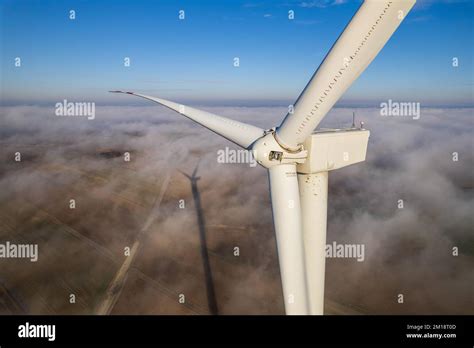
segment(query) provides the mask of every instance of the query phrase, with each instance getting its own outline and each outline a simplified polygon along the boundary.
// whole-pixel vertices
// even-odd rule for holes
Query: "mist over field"
[[[132,246],[142,228],[147,231],[111,313],[158,314],[187,313],[207,313],[206,295],[195,208],[190,181],[181,172],[191,174],[198,164],[198,187],[205,226],[219,314],[280,314],[284,312],[270,205],[266,169],[245,164],[222,164],[217,161],[218,150],[238,147],[162,106],[97,106],[95,119],[54,116],[54,107],[26,106],[2,107],[0,121],[0,240],[39,244],[39,262],[0,259],[0,290],[12,298],[1,303],[0,313],[95,313],[123,260],[123,247]],[[472,314],[474,310],[474,267],[473,206],[474,166],[472,132],[473,109],[421,109],[420,118],[381,116],[379,108],[335,108],[319,127],[348,127],[352,123],[352,110],[371,132],[366,162],[332,172],[329,176],[328,242],[365,244],[365,261],[360,263],[353,259],[327,259],[326,286],[326,311],[330,312],[339,304],[355,312],[375,314]],[[195,107],[264,128],[277,126],[286,113],[285,107]],[[68,298],[71,293],[77,294],[77,304],[71,305]],[[178,302],[179,294],[186,294],[186,307]],[[77,199],[77,209],[69,209],[70,198]],[[124,151],[131,153],[130,163],[123,160]],[[21,153],[22,162],[14,162],[16,151]],[[397,303],[399,293],[404,295],[404,304]],[[459,255],[453,257],[453,247],[458,247]],[[240,255],[234,256],[234,247],[239,247]],[[185,206],[180,210],[179,201],[184,200]]]

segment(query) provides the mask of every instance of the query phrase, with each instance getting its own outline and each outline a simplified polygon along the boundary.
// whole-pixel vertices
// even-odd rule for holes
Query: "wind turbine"
[[[333,46],[299,97],[294,106],[278,127],[266,130],[173,102],[132,92],[112,91],[134,95],[150,100],[170,108],[240,146],[251,151],[259,164],[268,169],[273,216],[286,314],[323,314],[324,294],[328,180],[328,172],[343,167],[365,160],[369,135],[369,131],[361,128],[322,130],[313,131],[343,94],[367,67],[386,43],[414,5],[417,0],[365,0]]]

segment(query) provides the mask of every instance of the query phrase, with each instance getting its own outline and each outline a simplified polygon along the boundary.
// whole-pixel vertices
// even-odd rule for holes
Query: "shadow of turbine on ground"
[[[218,309],[215,292],[213,278],[209,258],[205,227],[205,221],[201,204],[200,194],[197,186],[197,182],[201,177],[196,176],[199,164],[198,162],[191,176],[181,171],[179,172],[190,180],[195,209],[196,209],[196,213],[198,225],[200,241],[200,249],[203,265],[206,288],[208,306],[210,314],[214,315],[218,315]]]

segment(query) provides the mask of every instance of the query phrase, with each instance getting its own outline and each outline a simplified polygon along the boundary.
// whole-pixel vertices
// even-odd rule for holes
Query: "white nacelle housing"
[[[370,131],[363,129],[351,129],[342,130],[338,129],[330,130],[320,130],[310,135],[304,142],[304,149],[308,151],[308,156],[305,162],[297,165],[297,172],[306,174],[324,172],[340,168],[360,162],[365,160]]]

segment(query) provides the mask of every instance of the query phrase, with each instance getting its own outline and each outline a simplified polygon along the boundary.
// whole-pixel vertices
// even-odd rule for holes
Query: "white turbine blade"
[[[294,164],[275,165],[269,169],[269,177],[273,216],[277,245],[286,314],[291,315],[299,315],[308,314],[308,308],[306,278],[304,250],[301,220],[300,203],[296,167]]]
[[[327,113],[376,56],[389,39],[413,6],[416,0],[365,0],[357,12],[338,39],[297,100],[292,113],[288,113],[276,133],[276,137],[280,145],[289,149],[296,149],[317,126]]]
[[[264,131],[257,127],[223,117],[204,111],[166,100],[132,92],[116,91],[109,91],[113,93],[121,93],[128,94],[144,98],[160,104],[167,107],[172,110],[176,111],[186,117],[244,148],[248,148],[255,141],[264,135]]]
[[[324,314],[324,297],[325,275],[326,247],[327,210],[328,200],[328,172],[321,172],[312,174],[302,174],[298,173],[298,181],[300,194],[301,204],[302,225],[304,242],[306,267],[306,276],[308,289],[309,313],[313,315],[320,315]]]

